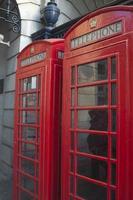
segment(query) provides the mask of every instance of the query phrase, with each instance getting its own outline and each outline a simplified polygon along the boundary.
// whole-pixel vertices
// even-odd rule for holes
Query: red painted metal
[[[34,42],[27,46],[18,56],[18,64],[16,78],[16,91],[15,114],[15,125],[14,148],[14,177],[13,175],[14,183],[14,193],[13,199],[16,200],[60,200],[60,187],[59,189],[60,180],[59,176],[60,170],[60,126],[61,104],[61,92],[62,70],[62,58],[64,47],[64,41],[61,39],[52,39],[50,40],[42,40]]]
[[[132,69],[133,63],[133,25],[132,21],[133,17],[133,7],[119,6],[102,9],[86,16],[69,30],[65,37],[65,49],[63,75],[63,103],[62,136],[62,200],[90,200],[94,199],[105,200],[133,200],[133,161],[132,157],[133,153],[133,146],[132,142],[133,134],[132,122],[133,118],[133,101],[132,97],[133,87]],[[109,26],[109,25],[121,22],[119,33],[110,34],[100,39],[95,39],[92,34]],[[101,38],[101,35],[97,35],[97,38]],[[70,44],[74,41],[72,46]]]

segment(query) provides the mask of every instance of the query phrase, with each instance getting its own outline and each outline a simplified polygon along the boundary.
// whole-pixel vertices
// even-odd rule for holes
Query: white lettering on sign
[[[27,66],[28,65],[33,64],[40,61],[44,60],[46,57],[46,52],[42,52],[44,53],[40,53],[31,57],[25,59],[21,61],[21,67]]]
[[[88,33],[77,38],[75,38],[72,40],[71,41],[71,48],[76,48],[81,45],[84,45],[86,43],[92,43],[102,39],[107,39],[105,38],[110,37],[122,32],[122,21],[118,21],[120,22],[116,22],[113,24],[111,24],[95,31]]]

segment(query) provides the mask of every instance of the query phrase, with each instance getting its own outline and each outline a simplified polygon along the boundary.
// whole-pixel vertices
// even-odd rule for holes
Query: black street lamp
[[[45,25],[44,38],[51,38],[52,35],[51,34],[52,29],[54,28],[60,14],[60,9],[58,8],[56,3],[55,0],[50,0],[47,4],[46,8],[45,6],[44,8],[42,14],[43,12],[43,20],[45,21]]]
[[[46,27],[49,29],[53,29],[54,27],[54,26],[58,20],[59,14],[60,16],[60,11],[55,2],[55,0],[51,0],[51,1],[47,3],[47,5],[44,9],[44,17],[43,17],[46,24]]]

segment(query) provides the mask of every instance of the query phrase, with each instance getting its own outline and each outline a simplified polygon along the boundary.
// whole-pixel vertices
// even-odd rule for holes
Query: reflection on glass
[[[71,164],[70,169],[72,173],[74,170],[74,155],[72,154],[69,156],[71,157],[70,160]]]
[[[111,60],[111,79],[116,79],[116,57],[112,57]]]
[[[116,164],[112,164],[111,167],[111,183],[112,185],[116,185]]]
[[[30,194],[23,191],[21,191],[20,196],[20,200],[31,200],[32,199],[32,195],[31,197]]]
[[[78,68],[78,83],[82,83],[95,81],[100,80],[106,80],[107,78],[107,59],[103,59],[105,60],[101,60],[96,62],[83,64],[84,65],[79,65]]]
[[[105,187],[91,183],[85,180],[78,178],[77,179],[77,188],[76,192],[77,196],[78,196],[86,200],[94,200],[92,199],[97,200],[107,200],[107,189]],[[99,198],[100,196],[100,199]]]
[[[24,140],[31,141],[35,141],[36,139],[36,135],[37,129],[36,128],[28,127],[22,127],[22,139]]]
[[[116,83],[113,83],[111,86],[111,103],[112,105],[116,105],[117,98],[116,94],[117,96],[116,87]]]
[[[77,156],[77,173],[84,176],[97,180],[104,181],[102,182],[107,182],[107,163],[105,161],[99,160],[94,159],[80,156]]]
[[[78,113],[78,128],[84,129],[95,130],[103,131],[107,131],[108,127],[108,114],[107,110],[79,110]]]
[[[116,130],[117,119],[116,116],[116,110],[114,108],[111,113],[112,113],[112,131],[115,132]]]
[[[116,156],[116,136],[112,135],[111,137],[112,149],[112,158],[114,158],[115,160]]]
[[[71,142],[71,150],[74,150],[74,132],[72,132],[71,135],[71,140],[70,138]]]
[[[74,111],[71,111],[71,128],[74,128]]]
[[[74,200],[72,196],[70,196],[70,200]]]
[[[25,172],[26,173],[31,174],[29,175],[35,176],[36,174],[35,166],[34,162],[33,162],[29,160],[25,160],[23,159],[20,161],[21,165],[21,170]]]
[[[41,78],[40,74],[37,78],[37,88],[40,89],[41,87]]]
[[[29,177],[21,176],[21,180],[20,183],[22,187],[30,191],[30,192],[34,192],[34,181],[28,178]]]
[[[23,105],[23,107],[36,107],[37,105],[37,94],[35,93],[31,93],[33,94],[29,94],[23,95],[23,101],[22,99]]]
[[[37,118],[37,113],[34,111],[22,111],[22,123],[31,124],[36,124],[37,123],[39,119],[38,120],[39,114]]]
[[[116,194],[115,190],[112,190],[111,193],[111,200],[116,200]]]
[[[108,88],[106,83],[105,85],[101,85],[86,87],[82,87],[78,89],[78,105],[81,106],[90,106],[103,105],[107,105],[108,103]]]
[[[75,83],[75,67],[72,67],[71,70],[71,84],[74,85]]]
[[[29,77],[24,79],[23,82],[23,91],[27,91],[30,90],[38,88],[37,87],[37,76],[32,76],[34,77]]]
[[[71,106],[74,106],[74,101],[75,89],[72,89],[71,92]]]
[[[70,193],[74,193],[74,177],[72,176],[70,176]]]
[[[37,154],[38,150],[36,153],[37,148],[38,147],[32,144],[24,143],[22,143],[21,152],[22,155],[27,157],[34,158],[32,159],[38,158],[38,152]]]
[[[40,193],[39,192],[39,186],[38,188],[39,183],[37,181],[36,183],[36,194]]]
[[[89,153],[90,154],[102,156],[107,157],[108,151],[108,137],[107,135],[91,134],[83,133],[79,133],[78,135],[77,148],[79,152]]]

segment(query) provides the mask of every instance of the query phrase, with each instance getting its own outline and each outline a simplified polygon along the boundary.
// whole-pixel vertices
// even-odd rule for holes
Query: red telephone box
[[[65,37],[65,53],[64,57],[63,105],[62,158],[62,200],[133,200],[133,124],[133,64],[133,7],[118,6],[102,9],[86,16],[73,26],[67,33]]]
[[[62,39],[52,39],[50,40],[41,40],[32,43],[21,52],[18,57],[18,64],[16,78],[16,83],[15,126],[14,155],[14,200],[59,200],[60,191],[59,187],[60,157],[59,159],[60,149],[59,143],[60,141],[60,137],[61,93],[62,70],[63,48],[64,44]]]

